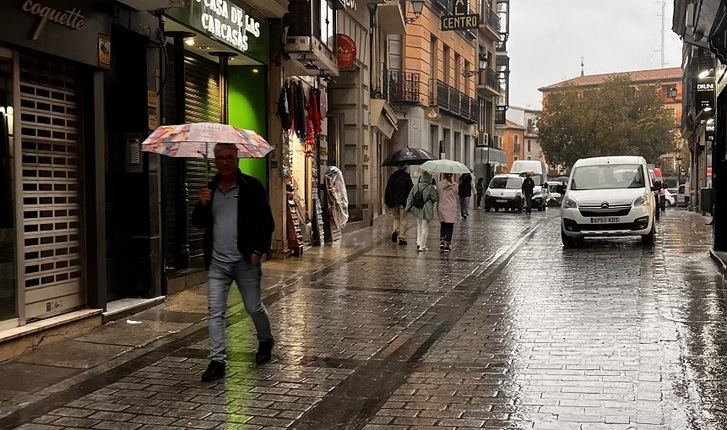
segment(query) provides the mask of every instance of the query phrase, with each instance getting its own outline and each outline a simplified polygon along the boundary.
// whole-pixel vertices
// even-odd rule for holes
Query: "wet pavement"
[[[438,227],[433,225],[430,252],[418,254],[413,246],[403,248],[382,239],[385,229],[341,247],[318,250],[302,260],[266,264],[265,295],[277,338],[273,362],[263,366],[253,365],[256,342],[252,326],[235,297],[231,307],[228,376],[215,385],[198,382],[207,363],[204,289],[188,290],[160,307],[122,321],[107,325],[77,339],[46,347],[0,366],[0,429],[260,429],[471,429],[727,429],[727,300],[721,275],[709,257],[710,229],[700,215],[672,210],[662,219],[654,248],[644,248],[637,239],[587,240],[585,248],[564,250],[560,244],[558,211],[545,214],[486,213],[477,211],[466,224],[456,224],[452,253],[436,251]]]

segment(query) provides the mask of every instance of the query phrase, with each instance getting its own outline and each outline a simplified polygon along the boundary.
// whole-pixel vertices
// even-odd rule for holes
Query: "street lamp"
[[[408,24],[412,23],[418,19],[421,15],[423,11],[425,0],[411,0],[414,16],[413,18],[406,18],[406,23]]]

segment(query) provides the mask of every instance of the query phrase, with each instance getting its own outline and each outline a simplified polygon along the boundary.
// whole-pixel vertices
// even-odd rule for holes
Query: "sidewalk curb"
[[[713,250],[709,251],[710,256],[718,268],[724,278],[727,273],[727,261],[723,260],[722,257],[720,257],[718,253]]]

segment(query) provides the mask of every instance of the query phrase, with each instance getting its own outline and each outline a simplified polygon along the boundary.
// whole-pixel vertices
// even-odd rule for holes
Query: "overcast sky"
[[[510,105],[540,108],[541,94],[537,88],[575,77],[580,74],[580,58],[584,57],[586,74],[591,74],[660,68],[661,0],[511,0],[510,38],[508,44],[508,51],[511,58]],[[671,30],[673,0],[666,0],[665,45],[665,61],[668,67],[679,67],[681,60],[681,41]]]

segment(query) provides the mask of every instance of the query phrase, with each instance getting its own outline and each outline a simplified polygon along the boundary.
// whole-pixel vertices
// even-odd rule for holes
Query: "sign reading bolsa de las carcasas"
[[[477,14],[470,14],[468,2],[467,0],[454,0],[454,11],[453,15],[446,15],[442,17],[441,24],[441,31],[450,31],[470,29],[478,29],[480,22],[480,16]]]

